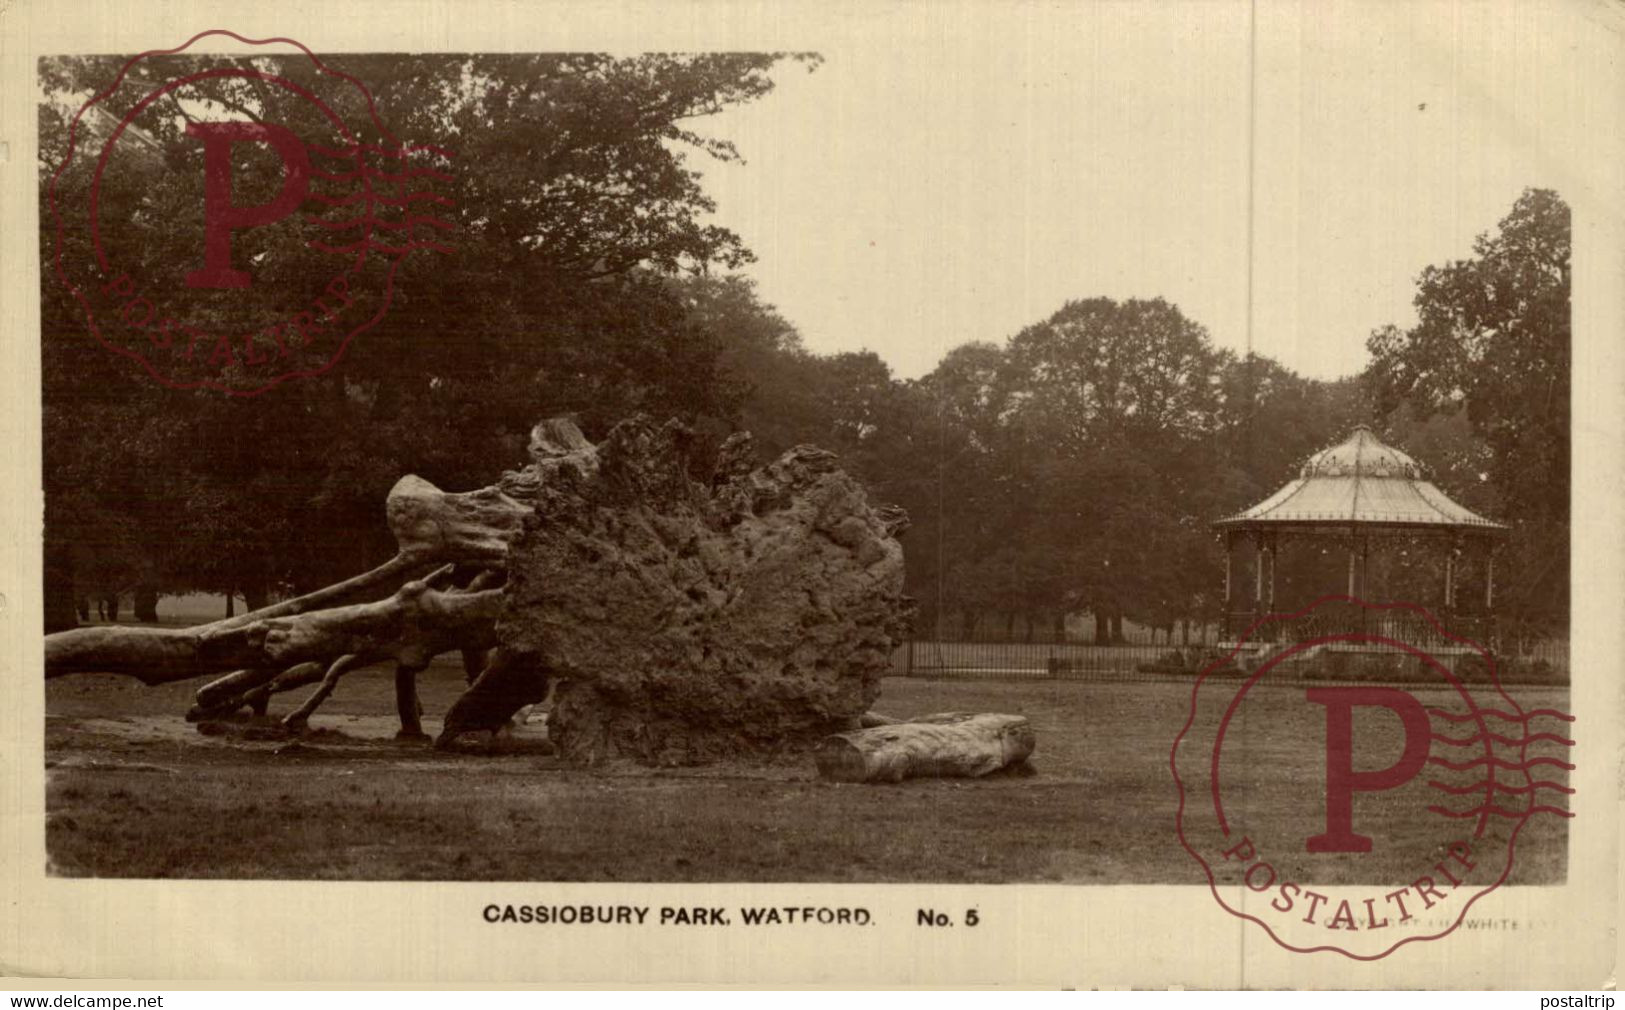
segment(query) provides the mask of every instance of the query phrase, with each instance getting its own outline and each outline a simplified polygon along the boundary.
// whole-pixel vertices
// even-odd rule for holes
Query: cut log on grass
[[[865,729],[882,726],[894,725],[905,720],[875,712],[867,712],[860,715],[860,727]]]
[[[1036,737],[1027,719],[1017,715],[948,713],[830,736],[819,743],[813,755],[821,776],[838,782],[893,782],[920,777],[980,777],[1024,762],[1036,748]]]

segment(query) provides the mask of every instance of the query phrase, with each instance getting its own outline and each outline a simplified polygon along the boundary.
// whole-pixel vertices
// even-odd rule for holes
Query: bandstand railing
[[[1256,611],[1232,611],[1226,617],[1223,630],[1225,642],[1234,642],[1246,633],[1248,642],[1281,643],[1319,639],[1341,634],[1360,634],[1389,639],[1414,646],[1448,652],[1472,651],[1473,643],[1493,652],[1498,646],[1495,617],[1480,614],[1436,615],[1437,624],[1417,612],[1403,609],[1376,611],[1358,607],[1332,607],[1322,606],[1305,615],[1287,617]],[[1272,617],[1255,628],[1255,624],[1265,617]]]

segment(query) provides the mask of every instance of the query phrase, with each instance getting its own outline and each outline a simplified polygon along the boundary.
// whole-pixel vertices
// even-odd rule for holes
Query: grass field
[[[540,728],[524,727],[491,748],[448,754],[394,742],[392,680],[384,669],[353,674],[312,721],[318,732],[299,742],[207,736],[181,719],[196,683],[148,688],[125,678],[82,675],[47,684],[47,842],[51,873],[67,876],[370,879],[1195,883],[1202,878],[1173,835],[1176,794],[1168,768],[1169,749],[1185,717],[1189,688],[1174,683],[990,682],[889,678],[877,710],[902,717],[952,709],[1027,714],[1037,731],[1036,775],[908,782],[885,786],[824,783],[805,760],[747,769],[567,769],[549,754]],[[1258,691],[1235,746],[1297,753],[1257,781],[1236,782],[1238,817],[1281,820],[1285,830],[1301,830],[1319,811],[1283,809],[1275,793],[1302,783],[1303,739],[1318,740],[1317,711],[1292,689]],[[1549,883],[1565,878],[1565,824],[1550,816],[1533,819],[1520,841],[1514,883]],[[420,678],[429,733],[462,686],[460,667],[439,662]],[[1523,704],[1567,708],[1566,691],[1527,691],[1517,695]],[[1377,862],[1358,871],[1383,879],[1409,871]]]

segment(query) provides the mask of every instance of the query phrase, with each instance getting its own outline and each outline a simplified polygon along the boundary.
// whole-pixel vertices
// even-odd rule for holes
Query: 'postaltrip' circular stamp
[[[334,367],[355,337],[380,323],[390,309],[402,260],[419,251],[449,254],[452,153],[438,146],[405,144],[389,130],[364,85],[289,38],[255,39],[211,29],[172,49],[144,52],[127,60],[74,114],[65,152],[48,185],[54,223],[53,270],[92,337],[108,350],[131,359],[163,385],[254,396],[294,377],[318,375]],[[193,51],[207,39],[210,46],[240,45],[245,51],[226,55]]]
[[[1375,961],[1413,943],[1444,938],[1466,923],[1474,905],[1512,877],[1515,852],[1532,883],[1563,873],[1573,717],[1545,699],[1527,711],[1507,692],[1489,649],[1453,634],[1425,609],[1411,604],[1372,604],[1349,597],[1327,597],[1297,613],[1266,616],[1240,637],[1226,657],[1206,669],[1192,687],[1189,716],[1174,742],[1170,765],[1180,798],[1175,823],[1180,843],[1198,863],[1220,908],[1262,930],[1285,949]]]

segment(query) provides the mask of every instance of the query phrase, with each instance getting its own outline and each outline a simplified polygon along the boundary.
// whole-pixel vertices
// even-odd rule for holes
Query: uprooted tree
[[[393,661],[402,735],[422,736],[414,677],[438,654],[460,652],[472,683],[446,715],[441,743],[469,730],[494,730],[556,685],[548,732],[563,756],[578,763],[621,757],[648,763],[685,763],[794,749],[860,725],[906,626],[910,603],[903,595],[902,511],[868,504],[863,490],[824,450],[798,446],[767,465],[754,465],[747,434],[730,436],[706,467],[697,465],[691,433],[676,422],[625,421],[595,446],[569,421],[553,419],[535,427],[528,465],[481,490],[449,494],[412,475],[398,481],[385,507],[399,553],[387,563],[341,583],[237,617],[189,629],[91,627],[46,636],[46,677],[82,672],[127,674],[151,684],[222,674],[196,692],[196,718],[251,708],[263,713],[272,694],[318,683],[312,696],[282,721],[301,727],[347,671]]]

